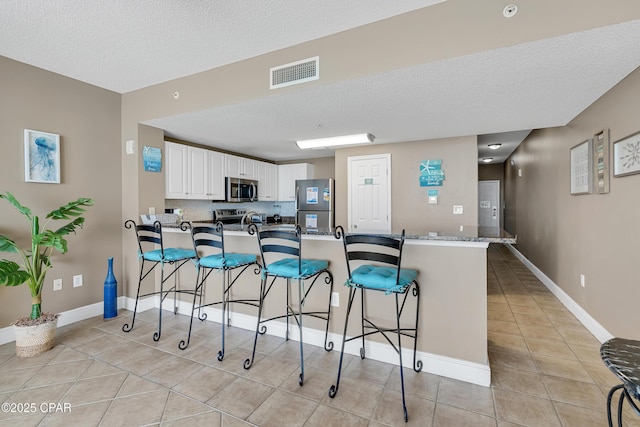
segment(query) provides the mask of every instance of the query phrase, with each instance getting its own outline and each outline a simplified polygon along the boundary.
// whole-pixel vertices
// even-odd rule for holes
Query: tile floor
[[[326,394],[335,377],[338,353],[310,346],[306,350],[306,375],[304,387],[298,385],[297,343],[265,335],[252,370],[244,370],[241,363],[249,355],[253,333],[232,327],[227,336],[227,353],[223,363],[216,360],[221,325],[199,321],[190,346],[183,352],[176,347],[187,329],[188,317],[166,315],[161,341],[156,343],[151,339],[158,311],[152,310],[139,314],[134,330],[126,335],[120,329],[132,314],[123,310],[116,319],[105,321],[100,317],[59,328],[56,348],[32,359],[16,359],[13,343],[0,346],[0,403],[36,404],[35,411],[24,413],[0,412],[0,425],[23,426],[245,426],[367,426],[404,425],[401,411],[398,368],[388,364],[348,356],[338,397],[331,399]],[[487,388],[429,374],[405,370],[410,419],[408,425],[433,426],[606,426],[606,394],[616,380],[599,359],[599,343],[505,247],[492,245],[489,250],[488,297],[489,351],[493,386]],[[640,426],[640,416],[625,412],[627,425]],[[48,403],[58,403],[49,409]]]

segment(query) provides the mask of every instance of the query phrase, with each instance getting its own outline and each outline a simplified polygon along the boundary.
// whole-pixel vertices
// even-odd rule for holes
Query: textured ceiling
[[[640,65],[640,20],[623,23],[496,49],[324,85],[299,85],[298,89],[240,103],[177,116],[148,120],[147,124],[164,129],[169,136],[276,161],[332,155],[332,150],[300,151],[295,145],[294,140],[368,131],[376,136],[376,144],[479,134],[479,157],[484,157],[482,146],[499,139],[505,152],[491,152],[491,156],[501,162],[531,129],[564,125]],[[0,55],[121,93],[125,93],[319,38],[442,2],[437,0],[374,1],[278,0],[251,1],[197,0],[29,0],[3,0],[0,7]],[[448,0],[465,13],[465,0]],[[504,5],[491,0],[486,3],[500,12]]]

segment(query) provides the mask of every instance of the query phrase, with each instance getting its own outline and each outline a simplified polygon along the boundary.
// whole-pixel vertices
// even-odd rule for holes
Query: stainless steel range
[[[213,220],[222,222],[224,224],[240,224],[244,215],[248,212],[244,209],[217,209],[213,211]]]

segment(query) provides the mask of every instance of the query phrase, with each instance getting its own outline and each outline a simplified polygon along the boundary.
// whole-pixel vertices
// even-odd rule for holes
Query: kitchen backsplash
[[[258,202],[236,203],[214,202],[199,200],[187,200],[165,199],[165,209],[183,209],[183,219],[188,220],[211,220],[213,210],[218,209],[244,209],[248,211],[253,211],[271,216],[275,214],[278,214],[284,217],[289,216],[295,216],[295,202]]]

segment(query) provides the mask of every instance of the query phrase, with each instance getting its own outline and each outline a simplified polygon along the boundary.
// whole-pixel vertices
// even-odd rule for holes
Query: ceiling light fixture
[[[486,163],[489,163],[494,159],[489,157],[487,158],[483,158],[482,161]]]
[[[501,146],[501,144],[499,143],[493,143],[495,144],[490,144],[489,143],[488,148],[492,150],[496,150],[500,148]]]
[[[324,148],[334,146],[365,144],[373,142],[375,138],[372,134],[366,133],[362,133],[364,134],[349,135],[325,138],[296,141],[297,146],[301,149]]]

